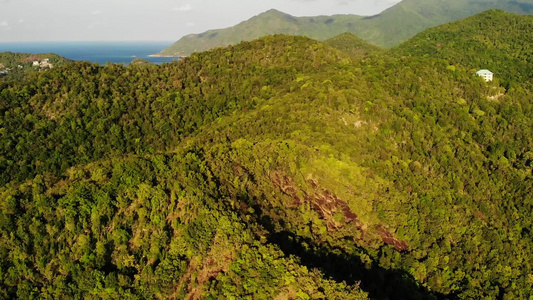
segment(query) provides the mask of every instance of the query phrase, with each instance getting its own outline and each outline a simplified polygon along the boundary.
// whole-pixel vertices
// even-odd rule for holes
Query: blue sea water
[[[155,64],[160,64],[176,60],[179,58],[156,57],[149,57],[148,55],[157,53],[169,46],[173,42],[0,42],[0,52],[14,52],[38,54],[43,53],[54,53],[73,60],[88,61],[104,65],[108,62],[129,64],[133,59],[138,58],[145,59]]]

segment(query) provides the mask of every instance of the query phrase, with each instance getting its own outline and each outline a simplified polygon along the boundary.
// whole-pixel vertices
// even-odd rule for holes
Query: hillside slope
[[[429,0],[425,1],[417,0],[403,0],[403,1],[375,16],[362,22],[360,29],[353,33],[364,39],[384,47],[391,47],[399,44],[407,40],[425,29],[446,23],[462,19],[482,12],[491,9],[498,9],[517,14],[533,14],[533,0],[510,1],[506,0],[502,1],[496,0],[449,0],[445,1],[437,0]]]
[[[0,198],[0,295],[4,298],[162,298],[351,299],[528,298],[532,296],[533,194],[533,108],[531,87],[520,81],[496,100],[489,98],[501,87],[472,75],[470,68],[427,56],[391,56],[377,53],[360,60],[310,38],[277,35],[197,54],[163,66],[128,66],[75,63],[35,75],[24,82],[0,82]]]
[[[459,64],[476,70],[483,69],[489,69],[495,73],[496,77],[504,81],[507,85],[518,82],[528,82],[533,84],[533,21],[533,16],[519,16],[499,10],[491,10],[463,20],[429,29],[417,35],[408,41],[392,49],[391,53],[398,56],[408,55],[413,56],[429,56],[448,60],[452,65]]]
[[[370,54],[377,54],[384,51],[384,50],[376,46],[365,41],[350,33],[344,33],[324,41],[324,43],[329,45],[336,49],[348,54],[355,58],[364,56]]]
[[[210,30],[200,34],[192,34],[185,36],[169,47],[161,51],[161,55],[178,56],[187,56],[193,52],[202,51],[217,47],[236,44],[242,41],[249,41],[267,35],[280,33],[295,35],[302,35],[319,40],[324,40],[345,32],[350,32],[370,43],[384,47],[392,47],[404,41],[427,28],[453,21],[476,14],[488,9],[501,9],[512,13],[533,14],[533,0],[510,1],[490,0],[451,0],[447,1],[433,0],[424,1],[418,0],[405,0],[375,16],[366,17],[354,15],[317,16],[313,17],[296,17],[274,10],[270,10],[232,27],[224,29]]]

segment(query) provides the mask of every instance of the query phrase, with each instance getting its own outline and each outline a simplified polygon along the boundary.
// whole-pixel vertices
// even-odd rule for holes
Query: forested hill
[[[533,231],[531,213],[533,206],[533,90],[521,81],[508,90],[474,75],[470,67],[427,56],[397,56],[374,53],[356,57],[309,38],[277,35],[196,54],[174,63],[161,65],[99,65],[77,62],[33,75],[23,82],[0,82],[0,298],[15,298],[326,299],[431,299],[532,298]]]
[[[498,10],[490,10],[483,13],[455,22],[443,25],[424,31],[391,51],[392,55],[427,56],[446,59],[453,65],[458,64],[475,69],[489,69],[507,85],[519,82],[527,82],[533,86],[533,16],[521,16]]]
[[[303,35],[318,40],[326,40],[342,33],[349,32],[373,44],[383,47],[391,47],[399,44],[428,28],[477,14],[488,9],[499,9],[518,14],[533,14],[533,0],[446,0],[404,0],[379,14],[372,16],[344,15],[301,17],[297,17],[272,9],[234,26],[228,28],[211,30],[198,34],[191,34],[183,37],[175,43],[162,51],[161,54],[175,56],[186,56],[198,51],[203,51],[217,47],[236,44],[242,41],[249,41],[266,35],[279,34]]]
[[[350,33],[344,33],[337,36],[331,38],[323,42],[348,54],[354,58],[363,57],[369,54],[377,54],[384,51],[380,47],[376,46],[365,41]]]

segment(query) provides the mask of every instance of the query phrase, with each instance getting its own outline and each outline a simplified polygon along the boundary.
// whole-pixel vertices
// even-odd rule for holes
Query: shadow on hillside
[[[351,285],[359,283],[362,290],[368,293],[371,299],[457,299],[457,297],[450,295],[445,295],[428,291],[427,289],[419,285],[411,275],[401,270],[390,270],[382,268],[374,262],[368,270],[359,257],[347,254],[338,249],[330,250],[320,247],[314,246],[312,241],[295,235],[289,232],[283,231],[284,232],[272,233],[269,237],[269,242],[278,245],[283,252],[287,255],[293,255],[300,258],[302,264],[309,268],[316,268],[322,271],[324,275],[338,282],[345,282]],[[263,217],[261,221],[267,221],[268,218]]]

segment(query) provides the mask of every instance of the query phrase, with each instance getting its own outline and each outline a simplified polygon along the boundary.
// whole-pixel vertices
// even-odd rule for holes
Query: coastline
[[[167,42],[124,42],[120,41],[98,42],[85,41],[49,42],[0,42],[0,52],[26,53],[31,54],[54,53],[60,56],[76,61],[87,61],[104,65],[108,62],[113,63],[124,63],[127,65],[135,58],[140,58],[145,59],[155,64],[160,64],[170,62],[180,58],[162,55],[158,55],[162,49],[169,45]]]
[[[159,53],[155,53],[157,54],[151,54],[147,56],[150,57],[157,57],[174,58],[185,58],[182,56],[176,56],[170,55],[166,55]]]

